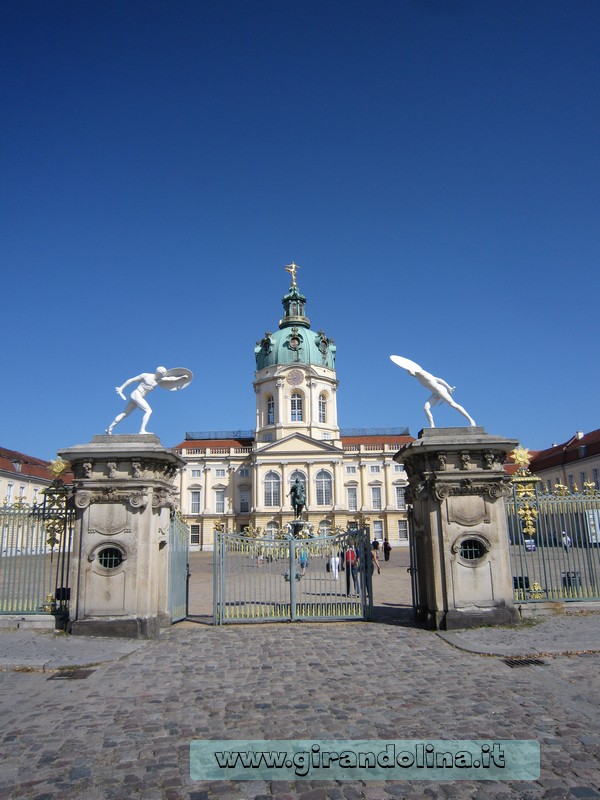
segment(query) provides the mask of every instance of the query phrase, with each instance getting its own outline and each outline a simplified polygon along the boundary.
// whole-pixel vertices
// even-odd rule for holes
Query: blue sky
[[[182,393],[153,392],[151,428],[168,447],[182,441],[186,431],[254,428],[254,343],[277,326],[290,277],[282,267],[294,259],[313,329],[323,329],[337,344],[339,422],[343,427],[408,426],[414,436],[425,424],[423,387],[388,360],[391,353],[407,356],[457,386],[455,397],[488,432],[514,438],[534,450],[599,427],[597,358],[599,281],[600,128],[600,4],[592,0],[209,0],[4,1],[0,7],[0,65],[2,77],[0,217],[5,364],[0,406],[0,445],[45,458],[100,433],[123,406],[113,387],[158,365],[191,368],[195,381]],[[435,416],[437,426],[462,424],[462,416],[443,406]],[[137,432],[140,420],[135,414],[116,431]]]

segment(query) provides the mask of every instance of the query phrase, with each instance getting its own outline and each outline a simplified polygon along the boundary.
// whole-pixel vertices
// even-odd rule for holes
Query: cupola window
[[[321,394],[319,398],[319,423],[326,423],[327,419],[326,420],[327,414],[326,415],[327,408],[327,402],[325,394]]]
[[[301,422],[303,419],[303,399],[301,394],[295,391],[291,396],[291,422]]]
[[[267,398],[267,424],[271,425],[275,423],[275,405],[273,396],[269,395]]]

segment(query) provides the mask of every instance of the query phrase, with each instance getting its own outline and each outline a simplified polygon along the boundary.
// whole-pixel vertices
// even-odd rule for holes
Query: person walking
[[[335,581],[338,581],[339,575],[340,564],[340,560],[339,553],[336,551],[331,554],[329,561],[329,569],[330,573]]]
[[[392,548],[387,537],[386,536],[383,547],[384,553],[384,559],[385,561],[389,561]]]
[[[358,597],[359,593],[358,570],[358,555],[356,549],[353,545],[349,545],[345,553],[346,590],[346,595],[350,597],[350,583],[351,577],[353,582],[354,592]]]

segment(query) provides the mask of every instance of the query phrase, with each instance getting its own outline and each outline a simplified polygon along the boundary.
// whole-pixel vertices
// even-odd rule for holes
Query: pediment
[[[276,441],[268,444],[256,451],[262,455],[265,454],[273,455],[278,454],[321,454],[334,455],[338,457],[343,457],[344,453],[343,449],[336,446],[325,440],[317,440],[300,433],[295,433]]]

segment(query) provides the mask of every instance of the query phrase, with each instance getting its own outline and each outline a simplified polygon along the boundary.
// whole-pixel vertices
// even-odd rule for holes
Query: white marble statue
[[[132,383],[138,382],[137,386],[130,395],[129,401],[123,412],[115,418],[106,430],[107,434],[112,434],[114,427],[127,417],[138,407],[144,414],[139,434],[149,433],[146,429],[152,410],[145,398],[149,392],[159,386],[173,392],[182,389],[189,385],[193,377],[190,370],[179,368],[168,370],[164,366],[159,366],[154,373],[143,373],[128,380],[119,387],[115,387],[118,394],[125,400],[124,389]]]
[[[431,427],[436,427],[431,412],[431,407],[441,402],[446,402],[469,420],[470,426],[476,426],[475,422],[463,407],[456,403],[452,397],[455,387],[450,386],[445,380],[434,376],[423,369],[417,364],[409,359],[391,354],[390,358],[393,362],[404,369],[411,375],[417,378],[420,383],[432,392],[424,405],[424,410]]]

